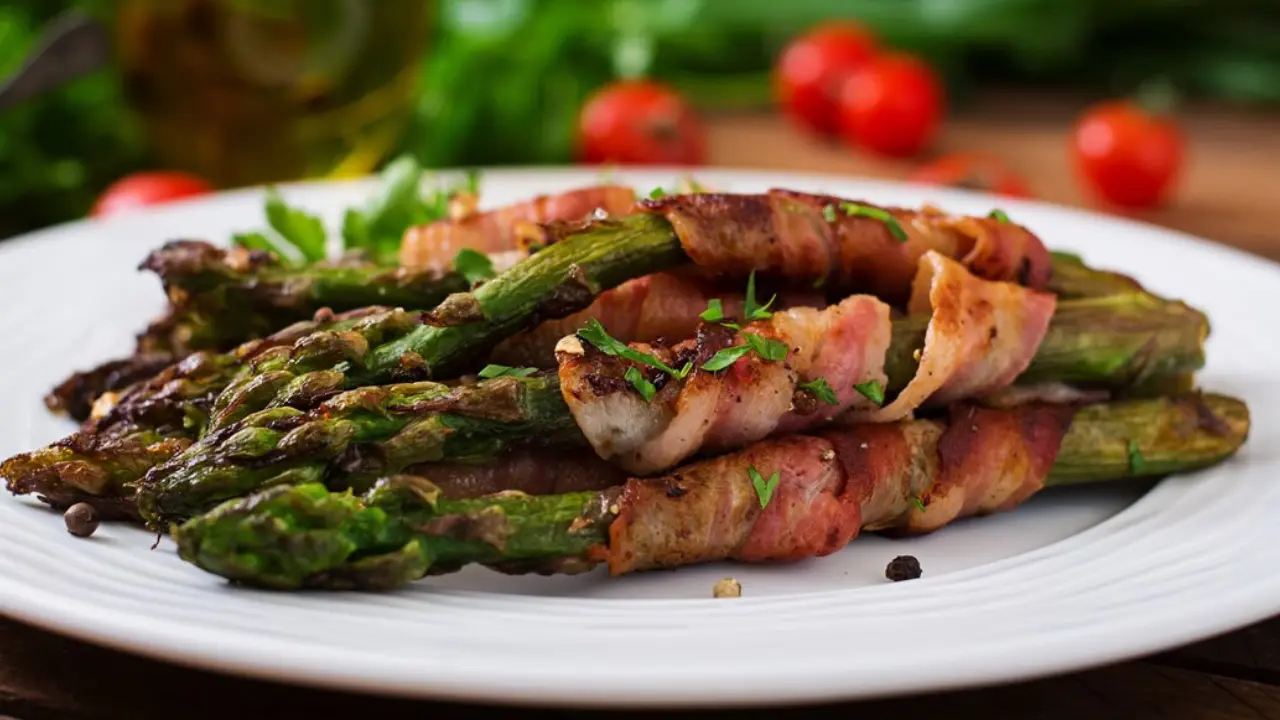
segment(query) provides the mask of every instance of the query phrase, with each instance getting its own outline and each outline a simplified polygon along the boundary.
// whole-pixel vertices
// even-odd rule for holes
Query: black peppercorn
[[[906,580],[919,578],[922,574],[920,563],[914,556],[905,555],[896,557],[886,566],[886,577],[895,582]]]
[[[94,533],[99,525],[99,515],[94,506],[88,503],[82,502],[72,505],[64,514],[64,519],[68,532],[78,537],[88,537]]]

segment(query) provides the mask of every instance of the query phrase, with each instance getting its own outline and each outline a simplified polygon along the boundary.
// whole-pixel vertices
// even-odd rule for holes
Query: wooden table
[[[0,619],[0,718],[138,720],[277,716],[286,709],[304,717],[433,718],[471,717],[474,707],[368,698],[275,685],[172,667],[70,640]],[[746,714],[761,717],[956,718],[974,716],[989,718],[1280,718],[1280,618],[1219,638],[1144,660],[1043,681],[915,698]],[[1280,260],[1280,200],[1280,118],[1203,108],[1184,118],[1191,143],[1190,168],[1175,205],[1141,217]],[[999,154],[1030,178],[1039,197],[1052,201],[1082,206],[1081,193],[1068,171],[1066,129],[1084,101],[994,97],[985,99],[951,123],[937,150],[983,150]],[[891,178],[905,177],[909,164],[872,159],[795,134],[770,115],[714,119],[711,158],[716,165],[846,173]]]

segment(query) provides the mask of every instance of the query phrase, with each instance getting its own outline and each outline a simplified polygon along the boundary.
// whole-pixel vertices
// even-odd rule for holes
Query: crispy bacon
[[[932,312],[917,374],[892,403],[879,409],[852,412],[847,418],[856,422],[885,422],[901,419],[925,403],[944,404],[964,398],[978,397],[1006,388],[1031,363],[1056,309],[1056,297],[1049,293],[1032,290],[1009,283],[984,281],[972,275],[960,264],[932,250],[921,257],[909,309],[914,313]]]
[[[613,575],[713,561],[786,562],[828,555],[842,548],[861,531],[931,532],[959,518],[1011,509],[1042,488],[1075,412],[1071,406],[1035,405],[1013,410],[985,409],[969,403],[951,407],[949,422],[921,421],[860,425],[765,441],[739,452],[692,464],[660,479],[629,479],[621,493],[608,547],[596,550]],[[764,509],[750,473],[753,468],[765,479],[779,472],[778,483]]]
[[[696,332],[709,300],[719,297],[726,318],[740,318],[744,309],[742,292],[721,292],[704,279],[691,276],[687,273],[656,273],[629,281],[602,294],[586,309],[562,319],[547,321],[537,327],[506,340],[495,349],[491,357],[492,362],[515,366],[552,367],[556,365],[555,346],[562,338],[583,328],[587,320],[597,318],[612,336],[624,342],[658,342],[665,338],[676,341],[692,337]],[[792,291],[781,293],[773,307],[784,308],[826,305],[823,296],[814,292]]]
[[[641,210],[662,215],[670,221],[690,258],[708,272],[744,278],[751,270],[808,286],[816,283],[847,292],[867,292],[895,304],[907,300],[920,256],[931,250],[953,258],[982,279],[1013,281],[1036,289],[1046,286],[1051,272],[1051,257],[1041,240],[1020,225],[992,219],[949,215],[935,209],[882,208],[859,201],[855,205],[891,214],[907,237],[901,242],[883,220],[845,211],[847,199],[775,189],[765,194],[691,194],[639,201]]]
[[[578,425],[600,456],[639,476],[664,470],[697,453],[737,448],[779,431],[796,431],[819,424],[850,408],[868,406],[869,402],[852,387],[868,381],[885,382],[883,363],[891,332],[889,307],[876,298],[858,294],[826,309],[794,308],[775,313],[771,319],[750,324],[741,333],[717,326],[702,326],[697,338],[672,347],[634,344],[676,369],[688,362],[696,368],[681,380],[602,352],[569,335],[556,347],[562,393]],[[705,371],[701,367],[721,349],[747,344],[746,332],[784,344],[786,359],[773,362],[752,351],[721,371]],[[836,405],[821,403],[807,392],[797,393],[799,383],[823,378],[836,393]],[[659,390],[648,402],[623,378],[631,366],[645,372]]]
[[[428,478],[449,498],[473,498],[504,491],[517,491],[532,495],[541,495],[600,490],[621,484],[627,479],[624,472],[589,451],[569,452],[559,449],[522,448],[513,450],[489,462],[437,462],[409,468],[406,472]]]
[[[520,227],[525,224],[581,220],[600,210],[611,215],[625,215],[633,211],[635,202],[634,190],[626,187],[606,185],[578,189],[554,195],[541,195],[529,200],[489,211],[470,214],[460,218],[439,221],[409,229],[403,238],[400,255],[401,265],[416,269],[424,268],[446,270],[450,268],[454,257],[460,249],[469,248],[487,254],[519,249],[517,241]]]

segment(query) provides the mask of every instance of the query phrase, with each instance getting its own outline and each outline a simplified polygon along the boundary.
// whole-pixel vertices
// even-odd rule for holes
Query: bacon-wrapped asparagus
[[[172,530],[181,557],[207,571],[237,582],[278,589],[313,588],[382,590],[478,562],[504,572],[579,572],[604,562],[612,575],[715,561],[787,562],[834,553],[863,531],[932,532],[959,518],[1012,509],[1046,485],[1165,475],[1209,466],[1232,456],[1248,436],[1249,416],[1244,403],[1226,396],[1191,396],[1098,404],[1079,408],[1037,405],[1002,411],[957,404],[946,421],[923,420],[860,425],[760,442],[740,452],[689,465],[659,479],[633,479],[611,490],[546,496],[503,493],[479,499],[446,499],[427,478],[402,475],[383,479],[362,496],[328,490],[321,484],[278,486],[223,505]]]
[[[772,319],[745,326],[744,331],[794,339],[810,364],[790,369],[784,364],[744,355],[730,369],[714,372],[693,371],[683,382],[672,379],[647,403],[622,377],[613,357],[591,354],[592,367],[618,370],[612,375],[582,381],[605,394],[585,412],[575,412],[562,378],[544,372],[525,377],[502,377],[452,389],[430,382],[363,388],[342,393],[309,412],[283,407],[261,411],[212,434],[149,473],[138,485],[138,500],[145,518],[157,526],[207,510],[218,502],[268,485],[324,477],[331,483],[363,488],[373,477],[398,472],[411,463],[494,456],[514,446],[542,443],[595,446],[597,452],[621,468],[642,467],[646,473],[665,471],[696,452],[737,448],[773,433],[812,427],[863,397],[852,385],[866,377],[879,378],[889,393],[906,388],[916,375],[916,354],[925,342],[927,318],[912,317],[881,325],[875,299],[857,295],[829,309],[779,312]],[[1200,366],[1203,322],[1188,308],[1138,295],[1062,302],[1023,375],[1039,380],[1061,378],[1092,385],[1122,384],[1148,372],[1151,361],[1176,370]],[[826,372],[838,404],[820,403],[798,384],[801,371]],[[693,349],[700,362],[720,347],[723,328],[710,328]],[[628,438],[638,438],[632,455],[612,451]],[[815,353],[813,337],[827,335],[830,343]],[[694,393],[709,393],[699,400],[686,402]],[[866,320],[873,320],[866,332],[856,330]]]

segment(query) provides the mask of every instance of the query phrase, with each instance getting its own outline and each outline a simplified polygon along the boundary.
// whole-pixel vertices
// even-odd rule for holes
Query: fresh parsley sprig
[[[472,287],[484,280],[494,277],[496,273],[491,259],[485,254],[470,248],[463,248],[458,251],[453,260],[453,269],[463,276]]]
[[[885,393],[884,388],[877,380],[871,380],[863,383],[854,384],[853,388],[877,406],[883,405],[885,398]]]
[[[578,330],[577,335],[608,355],[618,357],[659,369],[676,379],[682,379],[692,370],[692,363],[688,363],[682,368],[678,370],[667,365],[651,354],[639,351],[612,337],[597,319],[591,317],[582,329]]]
[[[850,217],[861,216],[879,221],[885,225],[892,236],[900,243],[905,243],[909,237],[897,219],[892,214],[885,210],[850,202],[841,202],[838,209]],[[835,222],[837,218],[837,208],[829,203],[823,207],[823,217],[828,222]]]

